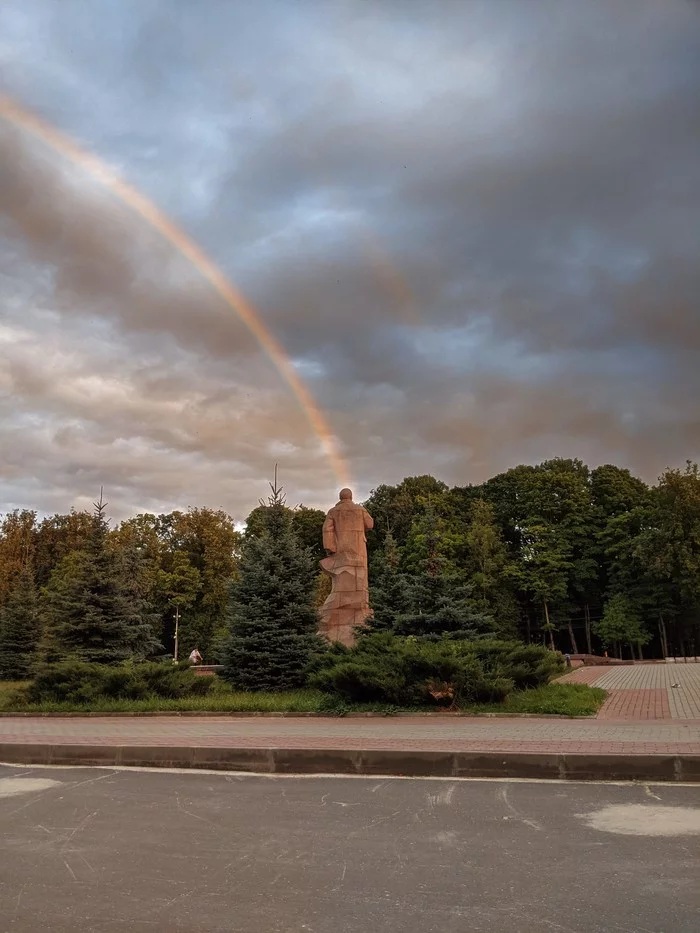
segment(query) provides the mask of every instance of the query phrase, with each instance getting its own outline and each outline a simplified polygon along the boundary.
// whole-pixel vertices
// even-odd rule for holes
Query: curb
[[[232,748],[197,746],[136,746],[64,745],[1,743],[0,762],[5,764],[109,766],[201,769],[270,774],[316,774],[421,777],[528,778],[585,781],[643,781],[700,783],[700,755],[651,755],[621,754],[597,755],[544,753],[534,754],[483,752],[446,752],[442,751],[254,748]]]
[[[576,715],[549,713],[470,712],[466,711],[403,711],[391,712],[369,711],[350,711],[345,713],[311,712],[234,711],[188,710],[173,711],[161,710],[162,711],[110,712],[84,711],[46,712],[0,712],[0,719],[35,718],[109,718],[164,717],[239,718],[319,718],[324,719],[355,718],[441,718],[445,719],[460,718],[501,718],[582,720],[596,718],[598,714]]]

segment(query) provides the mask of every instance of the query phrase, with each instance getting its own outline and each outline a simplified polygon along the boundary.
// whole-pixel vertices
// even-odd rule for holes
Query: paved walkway
[[[167,717],[147,718],[0,718],[0,743],[118,746],[164,746],[193,747],[368,750],[373,749],[466,752],[470,751],[569,754],[700,754],[700,722],[684,722],[678,719],[656,722],[627,722],[551,719],[389,717],[385,718],[239,718],[222,716],[208,718]]]
[[[603,688],[610,693],[598,715],[598,719],[623,721],[668,720],[700,720],[700,662],[672,664],[665,663],[615,667],[583,667],[562,678],[562,682],[583,683]]]

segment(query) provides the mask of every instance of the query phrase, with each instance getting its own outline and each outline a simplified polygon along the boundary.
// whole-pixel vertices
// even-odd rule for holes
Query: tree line
[[[697,655],[700,639],[700,478],[696,464],[666,471],[652,487],[623,469],[609,464],[591,470],[579,460],[556,458],[534,466],[520,465],[477,485],[451,487],[432,476],[408,477],[398,484],[377,486],[365,503],[376,522],[368,541],[373,629],[423,637],[492,635],[540,643],[565,651],[641,656]],[[255,539],[269,533],[271,503],[261,504],[251,512],[241,533],[228,513],[203,507],[157,515],[144,512],[111,528],[101,499],[92,512],[73,511],[40,519],[33,510],[12,510],[0,520],[0,676],[26,677],[37,661],[69,657],[105,662],[172,655],[176,611],[180,618],[180,657],[196,646],[208,661],[221,660],[230,631],[231,604],[244,594],[248,613],[266,586],[265,574],[256,569]],[[314,562],[323,556],[321,537],[322,510],[284,506],[291,535],[304,555],[304,586],[312,586],[311,601],[318,607],[327,593],[327,581]]]

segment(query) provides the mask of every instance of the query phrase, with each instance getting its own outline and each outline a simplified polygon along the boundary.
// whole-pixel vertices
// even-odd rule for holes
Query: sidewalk
[[[608,696],[598,715],[597,719],[639,721],[664,719],[685,720],[700,720],[700,663],[676,664],[657,663],[620,667],[581,667],[559,680],[564,683],[582,683],[603,688],[608,691]]]
[[[240,718],[223,716],[200,718],[169,717],[147,718],[0,718],[0,761],[28,764],[42,763],[169,766],[288,773],[360,773],[538,777],[700,781],[700,721],[618,722],[595,720],[388,717],[367,719],[319,718]]]

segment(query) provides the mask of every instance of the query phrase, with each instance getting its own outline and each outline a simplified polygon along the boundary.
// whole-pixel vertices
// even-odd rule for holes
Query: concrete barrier
[[[392,750],[237,748],[194,746],[122,746],[2,743],[0,747],[0,762],[7,764],[193,768],[267,774],[315,774],[475,778],[527,778],[584,781],[626,780],[700,783],[700,755],[549,754]]]

